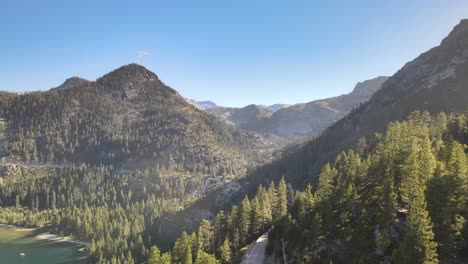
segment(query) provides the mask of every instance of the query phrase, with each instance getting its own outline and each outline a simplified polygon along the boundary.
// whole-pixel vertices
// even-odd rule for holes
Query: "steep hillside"
[[[269,236],[270,252],[275,252],[277,259],[286,252],[289,263],[463,263],[467,263],[468,251],[468,226],[465,221],[468,217],[468,157],[465,146],[468,142],[468,114],[452,114],[448,116],[444,113],[432,116],[426,113],[412,113],[407,120],[390,124],[384,134],[373,139],[371,145],[362,141],[353,149],[340,153],[332,163],[327,163],[322,169],[316,191],[309,186],[299,195],[287,219],[275,225]],[[287,241],[286,248],[282,247],[282,240]]]
[[[383,84],[381,89],[373,95],[369,101],[358,108],[323,132],[321,136],[305,145],[301,150],[286,155],[280,160],[260,170],[259,174],[265,175],[267,171],[276,177],[285,174],[295,183],[301,185],[311,180],[316,182],[319,169],[323,163],[331,160],[340,151],[354,145],[359,138],[364,137],[368,139],[376,132],[382,132],[390,122],[403,119],[413,111],[417,110],[438,113],[442,111],[449,113],[454,112],[462,112],[468,110],[468,20],[462,20],[444,40],[436,47],[422,54],[414,60],[408,63],[400,70]]]
[[[213,174],[217,175],[242,173],[249,167],[262,159],[272,146],[260,136],[228,126],[211,116],[189,104],[174,90],[162,83],[155,74],[136,64],[131,64],[120,68],[92,82],[76,78],[70,79],[56,89],[45,92],[36,92],[10,98],[2,106],[1,113],[6,126],[4,131],[7,145],[6,157],[28,162],[109,164],[124,170],[152,168],[163,168]]]

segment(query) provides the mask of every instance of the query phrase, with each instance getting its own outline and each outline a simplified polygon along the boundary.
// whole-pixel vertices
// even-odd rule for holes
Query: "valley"
[[[343,66],[351,60],[356,68],[370,59],[356,51],[375,56],[373,47],[387,47],[394,42],[377,45],[383,35],[367,36],[365,50],[339,39],[350,32],[342,28],[323,40],[333,49],[313,54],[321,62],[313,67],[291,66],[288,62],[312,54],[309,50],[294,50],[318,41],[288,43],[295,47],[270,49],[252,41],[267,28],[274,27],[274,43],[286,40],[275,33],[284,29],[266,23],[254,34],[223,39],[214,50],[204,46],[216,39],[203,30],[207,25],[181,35],[188,38],[156,45],[161,49],[169,47],[174,51],[154,55],[155,62],[173,56],[175,62],[152,68],[145,63],[130,63],[105,72],[103,66],[84,67],[79,60],[67,62],[84,68],[83,72],[101,70],[97,78],[69,77],[61,84],[46,90],[30,86],[28,91],[0,92],[0,263],[197,264],[377,263],[468,264],[468,19],[462,19],[438,44],[410,60],[391,76]],[[189,63],[189,46],[198,52],[209,50],[217,57],[205,59],[213,65],[198,68]],[[229,54],[229,42],[236,42],[235,48],[263,46],[244,61],[235,60],[240,54]],[[316,87],[294,87],[289,77],[314,72]],[[174,18],[166,27],[190,25],[184,21],[197,13]],[[337,87],[351,79],[351,74],[366,76],[353,87]],[[335,96],[321,98],[314,95],[328,88],[338,91]],[[137,51],[137,62],[153,57],[152,52]],[[217,98],[232,98],[234,107],[218,105]],[[270,64],[281,65],[286,74],[272,74]],[[122,46],[139,41],[123,37],[115,42]],[[173,9],[168,9],[146,18],[151,22]],[[218,86],[234,87],[240,83],[246,86],[232,92]],[[128,30],[125,25],[112,25],[112,31]],[[37,72],[62,72],[58,69],[43,68]],[[252,79],[238,81],[240,71]],[[294,85],[308,84],[311,79],[303,78]],[[181,86],[174,89],[160,78]],[[262,95],[240,100],[250,92],[257,95]],[[200,73],[209,69],[209,81]],[[263,70],[272,77],[261,80]],[[175,33],[168,31],[159,35],[168,37]],[[231,71],[223,73],[216,63]],[[230,12],[215,12],[217,18]],[[276,52],[293,52],[283,57]],[[171,75],[175,68],[183,75]],[[228,94],[216,97],[212,91]],[[232,28],[240,23],[237,16]],[[134,37],[141,33],[134,27]],[[258,91],[248,91],[256,84]],[[290,103],[292,97],[301,102]],[[406,48],[398,42],[398,49]],[[379,64],[387,63],[373,58]]]

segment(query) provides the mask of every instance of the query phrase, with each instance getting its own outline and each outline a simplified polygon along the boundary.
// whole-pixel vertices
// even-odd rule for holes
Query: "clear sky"
[[[89,1],[85,0],[29,1],[2,1],[0,8],[0,89],[11,91],[45,90],[60,85],[67,77],[78,76],[93,80],[114,69],[132,62],[140,63],[157,74],[166,83],[186,97],[198,100],[211,100],[221,105],[242,106],[252,103],[263,104],[305,102],[349,92],[357,82],[381,75],[392,75],[407,62],[440,42],[462,18],[468,18],[468,0],[400,0],[384,1],[264,0],[118,1]]]

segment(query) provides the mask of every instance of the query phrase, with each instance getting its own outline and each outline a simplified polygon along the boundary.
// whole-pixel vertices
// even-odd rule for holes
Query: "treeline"
[[[272,181],[267,189],[261,186],[251,200],[246,196],[238,206],[233,206],[230,212],[220,211],[213,221],[203,220],[200,225],[197,232],[189,234],[185,232],[176,241],[172,251],[168,253],[161,254],[157,247],[153,246],[150,251],[147,263],[152,264],[179,263],[189,264],[193,263],[197,264],[216,263],[239,263],[246,248],[246,247],[269,229],[273,223],[286,216],[288,209],[294,202],[295,193],[290,186],[287,185],[283,178],[276,187]]]
[[[468,143],[468,115],[447,115],[443,113],[433,117],[426,113],[416,113],[410,115],[406,121],[393,123],[389,125],[385,135],[377,134],[367,143],[365,139],[361,139],[353,150],[339,154],[334,163],[325,165],[322,169],[317,187],[315,191],[309,186],[299,197],[288,215],[270,232],[269,251],[282,257],[282,246],[285,246],[289,263],[376,263],[466,263],[468,248],[468,161],[466,144]]]

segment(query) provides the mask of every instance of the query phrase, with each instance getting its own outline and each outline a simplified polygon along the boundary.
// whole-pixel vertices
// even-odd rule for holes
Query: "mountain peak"
[[[468,19],[463,19],[458,23],[460,24],[456,25],[446,38],[443,39],[440,46],[444,47],[446,49],[456,50],[461,49],[465,49],[468,45]]]
[[[99,86],[110,92],[115,96],[125,99],[130,99],[135,97],[140,94],[153,90],[166,91],[172,94],[177,94],[174,90],[166,86],[158,79],[157,75],[140,65],[132,63],[121,67],[103,76],[96,81]]]
[[[375,78],[360,82],[358,82],[351,93],[352,95],[369,96],[376,92],[389,77],[385,76],[380,76]]]
[[[114,70],[107,74],[102,77],[102,78],[113,77],[120,77],[132,79],[136,79],[142,81],[147,80],[145,81],[150,81],[159,80],[156,74],[150,71],[143,66],[140,65],[135,63],[130,63],[132,64],[125,65],[115,70]]]
[[[52,89],[63,89],[83,86],[90,83],[92,82],[83,78],[74,76],[65,80],[65,82],[59,86]]]

